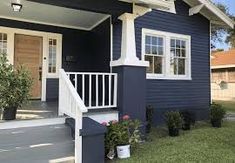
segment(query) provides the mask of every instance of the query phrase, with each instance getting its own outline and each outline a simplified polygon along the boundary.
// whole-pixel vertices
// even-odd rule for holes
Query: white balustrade
[[[82,136],[80,136],[80,131],[82,128],[83,117],[83,113],[87,112],[87,109],[79,95],[75,89],[69,78],[63,69],[60,69],[59,76],[59,114],[64,114],[69,116],[75,119],[75,163],[82,163]],[[75,83],[76,87],[78,83]]]
[[[81,96],[82,101],[84,102],[86,107],[89,109],[110,108],[117,107],[117,74],[115,73],[105,73],[85,72],[68,72],[66,73],[73,84],[73,85],[77,91]]]

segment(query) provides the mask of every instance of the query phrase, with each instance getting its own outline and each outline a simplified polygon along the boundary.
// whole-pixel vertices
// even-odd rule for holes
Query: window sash
[[[1,53],[7,54],[8,44],[7,46],[8,41],[8,37],[7,33],[2,32],[4,33],[2,33],[1,31],[0,36],[0,53]]]
[[[164,58],[162,70],[163,73],[161,74],[147,73],[147,78],[150,79],[167,79],[171,80],[172,79],[187,80],[191,80],[191,37],[187,35],[184,35],[166,32],[158,31],[147,29],[142,29],[142,59],[145,60],[145,56],[150,56],[153,54],[146,54],[145,51],[146,41],[145,43],[145,38],[147,35],[154,36],[160,36],[164,38]],[[179,60],[180,60],[180,62],[184,63],[184,67],[182,67],[181,71],[176,74],[172,74],[171,71],[171,62],[170,62],[172,58]],[[180,55],[172,57],[171,55],[171,51],[173,47],[171,45],[171,40],[173,39],[182,41],[180,43],[181,46],[178,46],[179,42],[174,48],[180,51]],[[154,54],[154,56],[159,56],[155,54]]]
[[[58,62],[57,64],[58,50],[58,40],[55,38],[49,38],[48,41],[48,71],[47,69],[49,75],[50,74],[56,74],[58,70],[57,68]]]

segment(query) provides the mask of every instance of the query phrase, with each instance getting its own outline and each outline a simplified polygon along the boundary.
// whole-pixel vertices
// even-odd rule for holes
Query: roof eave
[[[211,2],[208,0],[193,0],[196,1],[199,3],[204,5],[203,7],[210,11],[213,14],[221,21],[215,21],[211,20],[210,16],[208,15],[206,15],[200,12],[200,13],[211,21],[211,23],[218,24],[224,24],[226,25],[230,28],[234,29],[235,22],[224,13],[217,7]],[[185,2],[189,5],[193,7],[190,2],[192,2],[192,0],[184,0],[184,2]]]

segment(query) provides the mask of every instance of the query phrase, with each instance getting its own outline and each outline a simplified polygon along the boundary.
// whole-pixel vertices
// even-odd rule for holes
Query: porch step
[[[90,109],[87,114],[86,112],[84,115],[84,117],[88,117],[98,122],[99,123],[107,122],[105,123],[107,123],[113,120],[118,120],[119,118],[119,113],[117,109],[104,108],[102,109]]]
[[[70,128],[64,124],[60,124],[58,125],[53,125],[34,127],[27,127],[14,129],[0,130],[0,162],[3,163],[74,163],[74,142],[70,135]]]
[[[31,127],[44,126],[51,125],[64,124],[65,122],[65,117],[60,117],[56,118],[51,118],[43,119],[27,120],[21,120],[5,121],[0,123],[0,129],[12,129],[16,128]]]

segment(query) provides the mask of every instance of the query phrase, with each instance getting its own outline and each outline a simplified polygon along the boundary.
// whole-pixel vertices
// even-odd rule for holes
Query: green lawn
[[[235,101],[213,101],[220,104],[229,112],[235,112]]]
[[[130,159],[111,161],[117,163],[145,163],[172,162],[176,163],[203,162],[235,162],[235,122],[224,122],[223,127],[218,129],[216,128],[212,128],[209,123],[201,123],[196,125],[191,131],[184,132],[182,131],[180,136],[174,138],[167,136],[167,131],[163,128],[154,129],[150,136],[152,140],[142,144],[138,149],[132,152],[132,156]]]

